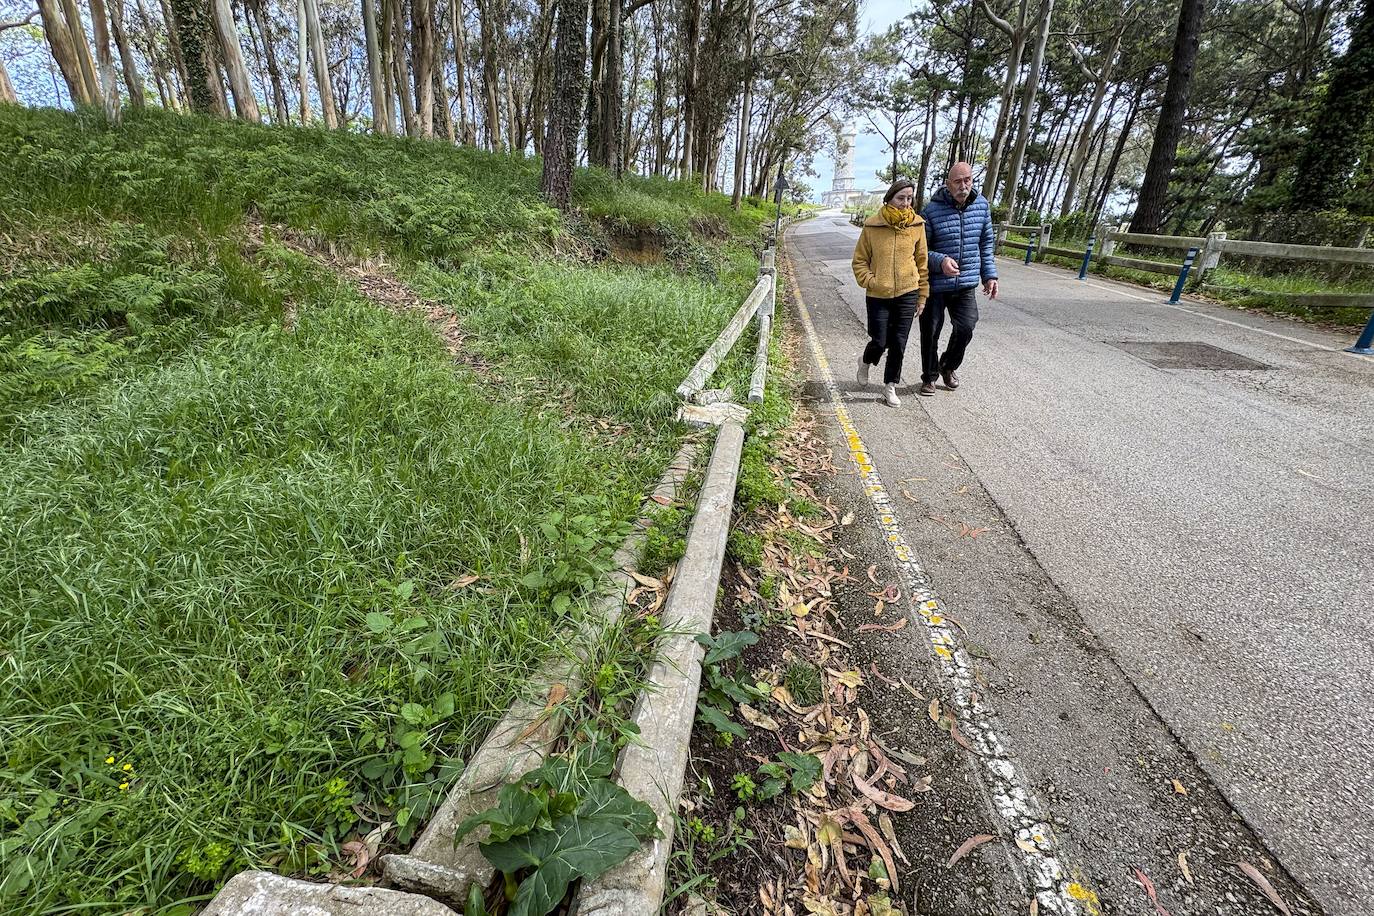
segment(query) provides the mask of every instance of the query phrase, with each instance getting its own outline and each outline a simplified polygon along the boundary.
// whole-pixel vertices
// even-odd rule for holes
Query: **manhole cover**
[[[1204,342],[1110,341],[1108,343],[1158,368],[1176,370],[1267,370],[1273,367]]]

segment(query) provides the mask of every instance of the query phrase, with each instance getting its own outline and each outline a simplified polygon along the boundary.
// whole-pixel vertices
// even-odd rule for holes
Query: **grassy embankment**
[[[1338,293],[1374,295],[1374,280],[1366,279],[1368,272],[1357,269],[1344,279],[1332,280],[1332,272],[1321,265],[1314,267],[1295,267],[1294,262],[1241,258],[1263,265],[1265,270],[1223,264],[1208,274],[1200,288],[1190,280],[1188,291],[1229,305],[1350,327],[1362,327],[1368,319],[1370,310],[1358,308],[1308,308],[1294,304],[1287,297],[1296,294]],[[1095,253],[1091,273],[1171,292],[1177,277],[1097,263]],[[1182,264],[1184,252],[1174,249],[1144,250],[1133,246],[1125,256]],[[1046,254],[1044,262],[1077,270],[1082,260]],[[1084,249],[1087,237],[1078,239],[1051,239],[1055,247]],[[1023,243],[1029,241],[1023,234],[1009,233],[1008,240]],[[1006,254],[1013,257],[1024,255],[1020,250],[1008,249]]]
[[[538,201],[538,162],[442,145],[146,114],[111,132],[90,117],[0,106],[0,846],[0,908],[7,912],[173,912],[245,865],[316,874],[336,866],[345,839],[387,820],[401,845],[440,799],[465,754],[588,605],[613,551],[680,438],[671,391],[752,285],[762,207],[732,213],[726,200],[677,183],[578,173],[578,217],[567,220]],[[462,352],[456,361],[420,315],[380,307],[331,266],[280,241],[280,226],[355,258],[377,258],[458,320]],[[618,234],[665,252],[666,266],[617,266],[601,259]],[[747,380],[747,359],[734,359],[723,374]]]

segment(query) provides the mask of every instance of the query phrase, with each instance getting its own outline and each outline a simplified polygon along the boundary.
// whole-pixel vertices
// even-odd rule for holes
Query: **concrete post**
[[[1210,271],[1218,267],[1222,249],[1222,244],[1228,236],[1225,232],[1214,232],[1209,234],[1199,262],[1196,268],[1196,282],[1200,285]]]
[[[1036,261],[1043,261],[1047,249],[1050,245],[1052,228],[1051,224],[1042,224],[1040,231],[1039,241],[1037,247],[1037,252]]]
[[[1128,229],[1129,223],[1121,223],[1116,230],[1103,232],[1103,243],[1101,248],[1100,257],[1103,260],[1113,255],[1116,244],[1116,234],[1121,233],[1125,233]]]

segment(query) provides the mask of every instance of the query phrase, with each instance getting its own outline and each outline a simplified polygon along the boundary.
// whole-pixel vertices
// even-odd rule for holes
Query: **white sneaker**
[[[859,385],[866,386],[870,384],[870,365],[864,362],[861,355],[856,375],[856,379]]]
[[[885,392],[884,399],[886,404],[890,407],[896,408],[901,406],[901,402],[896,393],[896,384],[889,384],[885,386]]]

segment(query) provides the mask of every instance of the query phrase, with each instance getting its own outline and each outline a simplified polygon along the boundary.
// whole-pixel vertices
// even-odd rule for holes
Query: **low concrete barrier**
[[[573,904],[578,916],[644,916],[658,912],[665,889],[667,863],[672,850],[675,816],[689,753],[689,741],[695,717],[704,649],[695,636],[711,630],[718,584],[725,553],[744,438],[743,426],[729,421],[720,428],[683,557],[663,611],[664,625],[673,635],[662,650],[633,716],[642,738],[622,751],[616,779],[630,794],[653,807],[662,837],[649,841],[622,863],[581,888]]]

